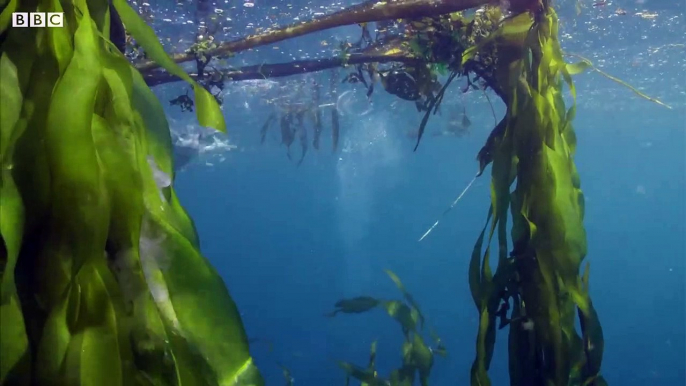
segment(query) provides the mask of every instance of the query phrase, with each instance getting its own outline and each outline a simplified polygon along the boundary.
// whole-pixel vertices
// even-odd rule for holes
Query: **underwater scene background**
[[[299,167],[300,147],[293,145],[291,161],[274,128],[261,145],[260,130],[273,109],[270,98],[297,98],[298,84],[317,82],[328,86],[330,73],[237,82],[225,86],[222,105],[229,135],[213,134],[197,126],[195,116],[165,102],[185,93],[186,84],[171,83],[153,87],[169,115],[180,169],[174,184],[200,235],[202,252],[221,274],[239,308],[251,343],[251,351],[268,385],[284,384],[281,365],[288,368],[297,385],[343,385],[346,377],[335,361],[342,360],[366,366],[371,342],[378,339],[376,366],[381,375],[399,367],[403,335],[398,325],[383,310],[325,318],[339,299],[367,295],[385,300],[402,297],[383,269],[392,269],[422,307],[423,314],[449,352],[446,358],[437,357],[430,378],[430,385],[468,384],[478,317],[471,298],[467,278],[469,258],[489,203],[490,176],[481,176],[435,230],[421,242],[417,241],[472,179],[478,167],[475,157],[505,106],[496,98],[455,86],[448,90],[439,114],[430,119],[422,145],[413,153],[415,133],[422,117],[411,103],[393,97],[379,88],[368,101],[360,84],[340,84],[337,96],[323,94],[321,102],[339,110],[341,133],[337,151],[331,152],[331,132],[327,125],[319,151],[309,150]],[[587,260],[592,264],[591,293],[603,327],[605,344],[603,375],[610,385],[686,385],[686,58],[686,7],[682,1],[651,0],[582,1],[581,13],[576,15],[576,1],[558,1],[562,50],[589,58],[600,68],[671,106],[671,110],[639,98],[630,91],[592,71],[575,77],[578,99],[576,161],[586,199]],[[218,2],[226,39],[237,38],[274,23],[282,24],[353,4],[349,2],[264,1]],[[337,41],[358,39],[358,26],[330,30],[241,53],[228,61],[236,66],[330,56]],[[174,4],[150,1],[150,21],[162,40],[191,43],[197,29],[191,24],[193,3]],[[499,335],[490,376],[494,385],[507,385],[506,335]],[[457,135],[443,135],[466,115],[471,123]]]

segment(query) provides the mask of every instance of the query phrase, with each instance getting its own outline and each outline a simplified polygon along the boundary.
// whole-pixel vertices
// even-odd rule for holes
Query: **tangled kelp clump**
[[[167,57],[152,31],[123,0],[114,0],[113,6],[104,0],[45,1],[35,2],[12,0],[0,16],[1,53],[0,64],[2,111],[0,123],[2,172],[0,188],[0,256],[1,290],[0,383],[8,385],[52,384],[85,385],[260,385],[264,382],[252,361],[240,316],[220,276],[199,252],[199,241],[192,221],[181,206],[172,186],[174,178],[169,128],[161,106],[138,72],[110,41],[110,16],[116,12],[148,56],[193,85],[200,124],[224,131],[224,118],[209,92],[196,84]],[[64,12],[64,28],[8,28],[11,12],[37,11]]]
[[[369,362],[366,367],[361,367],[352,363],[339,361],[338,365],[346,372],[346,385],[350,384],[350,378],[358,379],[362,385],[395,386],[412,386],[417,378],[422,386],[428,386],[435,353],[445,358],[447,351],[440,339],[432,332],[436,347],[428,347],[421,335],[421,331],[424,327],[425,319],[414,297],[407,291],[397,275],[389,270],[385,271],[396,285],[403,295],[404,300],[382,300],[367,296],[361,296],[349,299],[343,299],[336,302],[334,311],[325,315],[331,318],[339,313],[356,314],[364,313],[377,308],[382,308],[392,318],[400,324],[404,338],[402,349],[402,362],[401,367],[392,371],[388,378],[380,376],[375,367],[377,341],[372,342]]]

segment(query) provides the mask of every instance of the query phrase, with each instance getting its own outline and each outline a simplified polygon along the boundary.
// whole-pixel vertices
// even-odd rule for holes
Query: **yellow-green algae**
[[[237,309],[219,275],[199,252],[198,238],[193,223],[174,195],[170,132],[162,107],[141,76],[109,41],[110,4],[104,0],[11,0],[0,16],[0,31],[4,36],[0,66],[1,85],[0,154],[3,175],[0,181],[0,235],[1,293],[0,380],[1,384],[113,385],[260,385],[264,383],[249,354],[247,338]],[[113,1],[129,32],[160,65],[194,85],[199,124],[224,131],[225,125],[221,111],[209,93],[196,84],[167,57],[153,32],[123,0]],[[64,28],[9,28],[10,14],[15,11],[64,12]]]

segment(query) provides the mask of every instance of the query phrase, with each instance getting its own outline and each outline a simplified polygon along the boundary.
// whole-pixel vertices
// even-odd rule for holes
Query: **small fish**
[[[187,111],[193,112],[194,103],[193,101],[188,94],[188,90],[187,89],[186,94],[178,96],[178,97],[173,99],[169,101],[171,106],[178,105],[181,107],[182,112]]]
[[[334,317],[338,312],[347,313],[362,313],[370,310],[378,306],[381,302],[374,298],[366,296],[360,296],[355,298],[347,299],[342,299],[335,303],[335,310],[330,313],[324,315],[330,317]]]
[[[469,129],[471,126],[471,122],[466,113],[466,109],[464,109],[462,115],[461,119],[454,118],[449,121],[446,130],[442,131],[440,135],[453,136],[462,137],[469,134]]]
[[[289,369],[283,365],[279,363],[276,364],[282,369],[282,371],[283,375],[286,381],[286,386],[292,386],[294,385],[295,379],[293,378]]]

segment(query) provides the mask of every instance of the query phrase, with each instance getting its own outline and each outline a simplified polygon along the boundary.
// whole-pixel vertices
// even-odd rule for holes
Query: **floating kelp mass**
[[[447,89],[457,78],[466,81],[464,91],[492,92],[503,100],[506,110],[477,154],[479,177],[491,166],[491,204],[471,254],[467,278],[479,319],[470,385],[490,386],[489,372],[498,330],[509,326],[508,349],[511,386],[606,386],[601,370],[604,345],[602,327],[589,293],[589,266],[579,273],[587,251],[581,179],[574,165],[576,94],[572,76],[592,69],[653,102],[662,104],[580,58],[569,64],[558,39],[558,17],[550,0],[512,0],[501,6],[487,0],[419,0],[371,1],[226,43],[218,40],[217,15],[204,0],[198,1],[196,42],[186,50],[168,55],[145,19],[151,10],[138,13],[123,0],[9,0],[0,13],[1,75],[0,158],[0,268],[1,282],[0,385],[264,385],[264,381],[252,359],[240,314],[220,276],[200,253],[196,228],[175,194],[172,140],[163,108],[149,87],[182,80],[191,87],[163,103],[196,115],[200,126],[226,131],[220,105],[227,82],[274,78],[329,71],[293,90],[297,97],[274,97],[259,134],[264,143],[271,128],[278,127],[287,157],[300,165],[310,148],[319,149],[323,133],[331,129],[332,151],[337,152],[341,128],[339,87],[343,82],[360,88],[369,99],[380,89],[415,109],[423,118],[414,137],[416,150],[425,133],[428,120],[439,112]],[[376,371],[376,341],[366,366],[338,362],[347,376],[368,385],[428,385],[434,354],[447,355],[436,334],[432,348],[422,338],[426,320],[416,301],[393,272],[386,272],[402,293],[402,300],[385,300],[363,296],[338,301],[328,317],[382,310],[400,325],[403,339],[401,366],[385,377]],[[344,25],[360,25],[362,37],[354,42],[340,42],[336,57],[232,68],[226,62],[241,51]],[[10,28],[13,12],[64,12],[64,28]],[[465,132],[471,124],[464,105],[451,121],[456,135]],[[497,237],[497,269],[491,270],[491,243]],[[195,73],[186,74],[177,63],[195,61]],[[287,384],[294,384],[292,371],[280,364]],[[302,151],[294,157],[290,148],[296,140]],[[566,106],[563,94],[570,91],[572,103]],[[254,2],[243,2],[240,10],[253,8]]]

